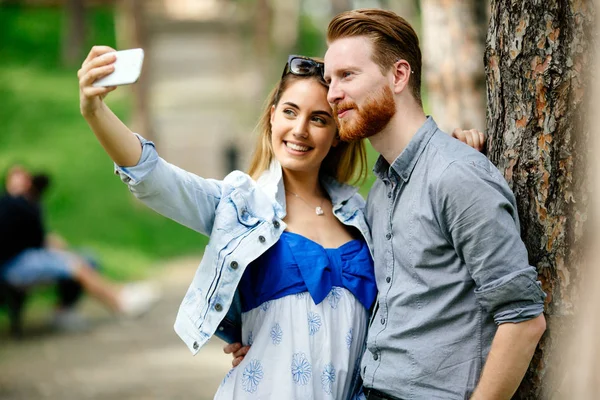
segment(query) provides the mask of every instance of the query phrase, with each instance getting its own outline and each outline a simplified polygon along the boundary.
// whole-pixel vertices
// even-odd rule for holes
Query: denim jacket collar
[[[279,218],[283,218],[286,214],[286,205],[285,192],[282,169],[281,165],[278,160],[273,159],[268,169],[261,174],[257,181],[257,185],[271,198],[275,200],[280,207],[276,211]],[[342,205],[355,195],[360,188],[336,181],[333,177],[322,175],[320,179],[323,186],[330,198],[334,209]]]

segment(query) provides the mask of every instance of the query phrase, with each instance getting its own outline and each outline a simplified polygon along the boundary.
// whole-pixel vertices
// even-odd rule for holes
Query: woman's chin
[[[290,159],[289,157],[285,157],[281,158],[277,158],[284,170],[295,173],[318,173],[319,167],[320,169],[320,164],[316,165],[316,163],[312,162],[308,162],[305,160]]]

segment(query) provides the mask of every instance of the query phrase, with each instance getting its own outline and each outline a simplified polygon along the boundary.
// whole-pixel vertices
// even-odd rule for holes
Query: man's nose
[[[343,96],[343,92],[339,89],[339,85],[334,81],[332,81],[329,85],[327,96],[327,101],[331,104],[329,105],[334,105],[338,103],[342,100]]]

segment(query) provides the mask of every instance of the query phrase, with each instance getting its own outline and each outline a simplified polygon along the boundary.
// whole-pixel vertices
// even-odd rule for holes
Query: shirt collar
[[[283,176],[281,164],[275,159],[273,159],[268,169],[263,172],[257,180],[257,184],[270,198],[275,200],[281,209],[277,210],[278,216],[281,211],[285,215],[286,206],[285,191],[283,180]],[[332,177],[323,175],[320,179],[323,186],[330,198],[334,208],[339,205],[347,201],[358,192],[359,188],[351,185],[340,183]]]
[[[390,178],[390,172],[395,172],[404,182],[408,181],[413,170],[420,156],[429,142],[434,133],[438,130],[438,126],[430,115],[423,125],[419,128],[406,147],[390,166],[383,156],[380,155],[373,169],[373,171],[378,178],[384,180]]]

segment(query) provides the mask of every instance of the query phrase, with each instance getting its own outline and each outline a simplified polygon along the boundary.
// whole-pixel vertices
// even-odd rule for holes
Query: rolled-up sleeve
[[[459,256],[465,263],[476,285],[475,294],[482,307],[492,314],[497,325],[508,322],[518,323],[534,318],[543,312],[545,295],[537,278],[536,269],[529,265],[527,251],[520,237],[519,220],[514,196],[501,174],[490,164],[480,161],[472,162],[455,162],[449,165],[438,181],[435,200],[441,225]]]
[[[137,134],[135,134],[142,146],[142,153],[140,159],[136,165],[131,167],[121,167],[115,163],[114,166],[115,174],[119,175],[123,182],[131,186],[135,186],[140,182],[154,169],[159,158],[153,142],[149,141]]]
[[[206,235],[210,233],[214,222],[216,209],[221,199],[223,183],[217,180],[203,178],[175,166],[167,162],[159,156],[153,143],[136,134],[142,146],[142,153],[140,159],[136,165],[131,167],[114,166],[114,170],[121,180],[128,185],[130,191],[147,206],[161,214],[181,224]]]

